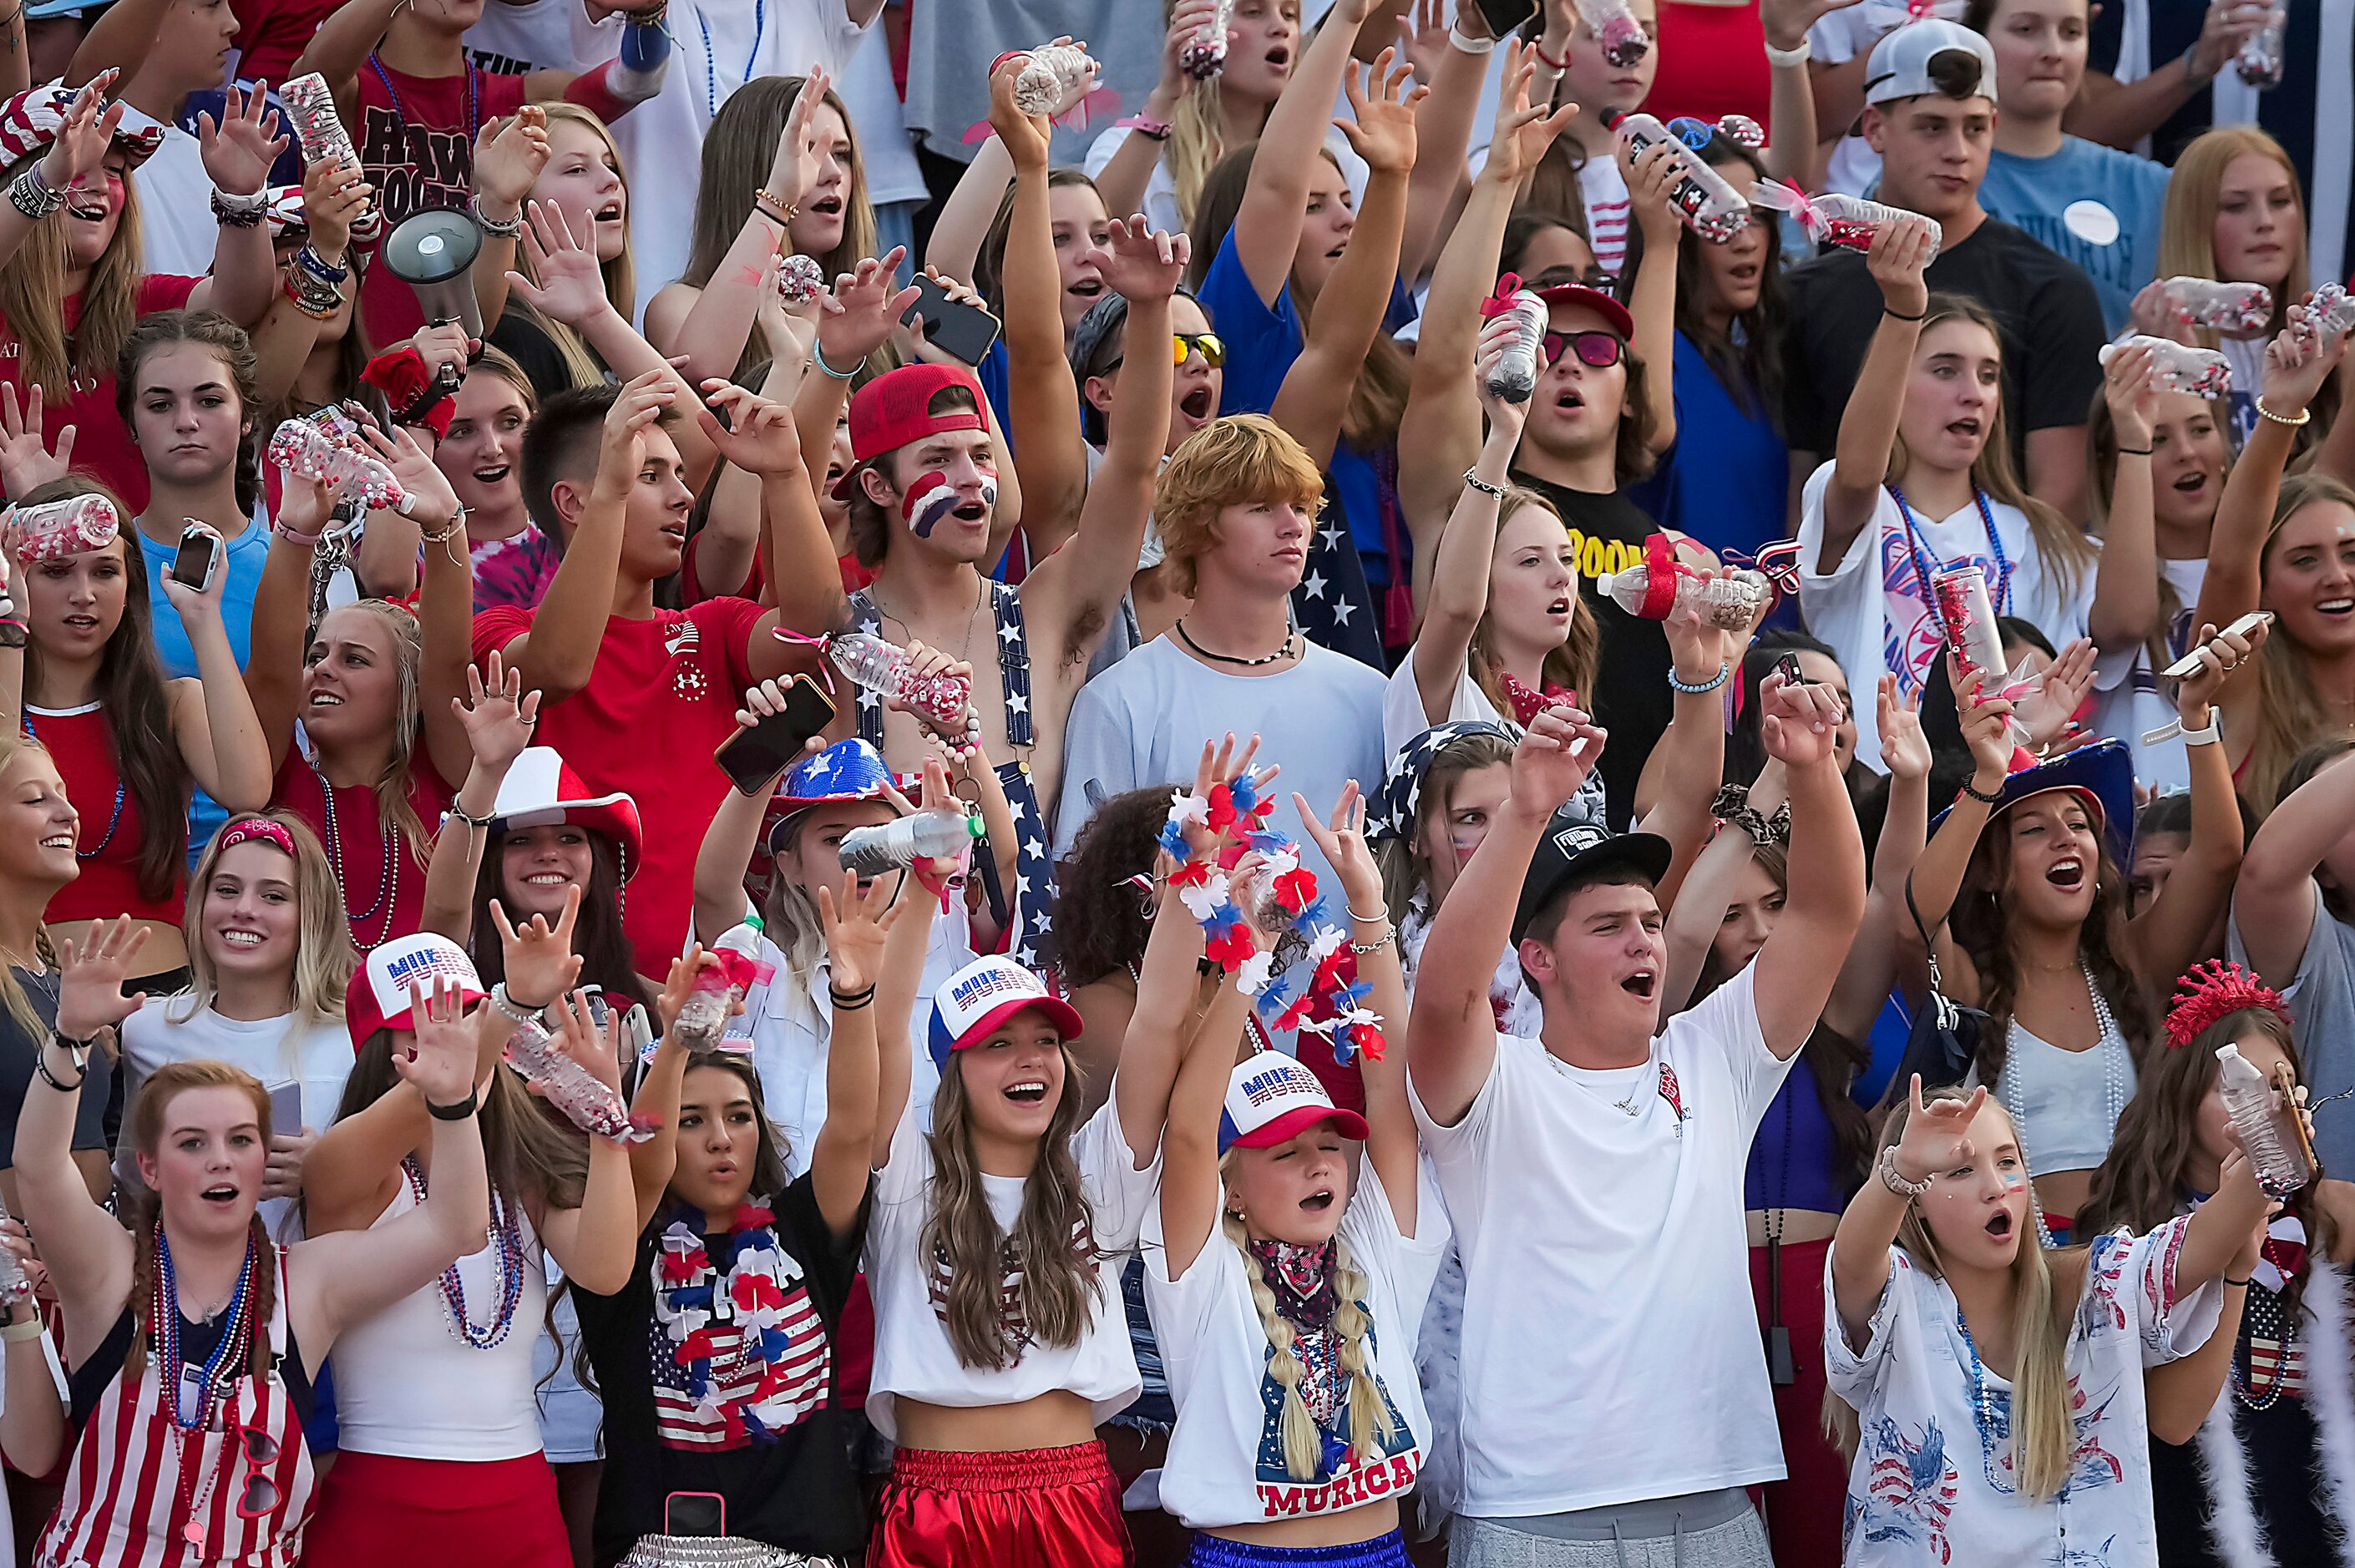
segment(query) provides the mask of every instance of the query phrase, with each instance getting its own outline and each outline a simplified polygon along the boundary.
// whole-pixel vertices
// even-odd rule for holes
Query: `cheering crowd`
[[[2354,1563],[2355,734],[2354,0],[0,0],[0,1554],[41,1568],[2315,1568]]]

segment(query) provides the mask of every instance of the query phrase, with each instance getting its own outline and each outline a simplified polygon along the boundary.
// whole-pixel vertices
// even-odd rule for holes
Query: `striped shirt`
[[[798,1424],[825,1404],[829,1393],[831,1366],[829,1337],[790,1255],[785,1262],[795,1271],[784,1298],[781,1327],[790,1339],[790,1350],[774,1369],[767,1369],[742,1352],[741,1329],[734,1320],[714,1321],[698,1339],[708,1339],[712,1354],[706,1395],[698,1401],[665,1323],[650,1319],[648,1340],[657,1438],[664,1446],[685,1448],[736,1448],[751,1441],[741,1414],[741,1405],[783,1392],[790,1404],[766,1421],[772,1426]]]
[[[1600,270],[1616,278],[1624,267],[1632,213],[1631,197],[1614,157],[1607,154],[1590,156],[1578,175],[1588,237]]]

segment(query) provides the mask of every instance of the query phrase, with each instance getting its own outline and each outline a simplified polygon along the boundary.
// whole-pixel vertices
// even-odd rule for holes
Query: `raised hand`
[[[1430,90],[1427,86],[1406,87],[1412,72],[1406,65],[1395,64],[1397,50],[1386,48],[1369,69],[1352,61],[1343,86],[1355,119],[1336,118],[1333,122],[1373,173],[1406,174],[1412,169],[1417,149],[1416,113]]]
[[[911,313],[900,323],[899,330],[905,337],[907,356],[927,363],[964,366],[964,362],[930,343],[921,313]],[[927,265],[922,274],[943,291],[944,296],[954,302],[981,306],[985,304],[979,293],[967,282],[941,274],[935,268]]]
[[[1428,86],[1433,83],[1449,48],[1447,6],[1443,0],[1414,0],[1414,4],[1397,17],[1399,48],[1418,83]],[[1467,23],[1466,37],[1487,36],[1487,23],[1475,5],[1461,5],[1461,20]]]
[[[572,990],[547,1012],[543,1022],[551,1028],[550,1049],[577,1062],[599,1082],[618,1094],[621,1086],[621,1062],[623,1050],[621,1033],[622,1012],[612,1008],[604,1024],[598,1023],[589,992]],[[530,1086],[537,1092],[540,1086]]]
[[[2156,383],[2154,353],[2148,346],[2126,346],[2114,353],[2105,367],[2105,396],[2115,430],[2117,447],[2147,450],[2152,446],[2152,429],[2158,393]]]
[[[413,1043],[407,1054],[396,1051],[391,1063],[399,1077],[419,1088],[430,1106],[453,1106],[464,1102],[473,1093],[477,1057],[475,1029],[465,1010],[463,990],[454,979],[437,976],[430,992],[421,993],[413,980],[409,985]]]
[[[1607,740],[1607,732],[1593,724],[1589,715],[1574,706],[1554,705],[1537,713],[1516,749],[1510,766],[1510,798],[1517,806],[1543,818],[1578,794]]]
[[[666,369],[646,371],[625,384],[615,397],[603,424],[595,488],[611,499],[624,498],[634,486],[644,461],[645,431],[657,422],[675,399],[674,384]]]
[[[2134,332],[2195,346],[2199,343],[2188,313],[2174,304],[2167,293],[2165,278],[2145,284],[2130,303],[2129,322]]]
[[[365,213],[373,191],[358,164],[322,158],[310,163],[304,170],[304,225],[310,248],[322,260],[333,264],[339,263],[347,252],[351,229]]]
[[[2179,712],[2188,716],[2208,708],[2232,672],[2250,659],[2270,634],[2270,617],[2248,631],[2227,630],[2221,633],[2213,624],[2202,624],[2192,652],[2201,660],[2200,668],[2180,681],[2176,694]]]
[[[920,295],[912,286],[903,291],[894,287],[895,270],[905,256],[905,247],[897,247],[884,258],[861,260],[854,271],[838,276],[833,292],[822,299],[818,332],[819,346],[828,362],[839,367],[856,365],[885,343]]]
[[[2078,638],[2062,647],[2057,659],[2041,674],[2035,690],[2023,695],[2015,708],[2029,747],[2041,750],[2063,740],[2092,687],[2095,671],[2095,652],[2089,639]]]
[[[1838,692],[1828,683],[1799,682],[1786,684],[1779,673],[1769,673],[1761,683],[1761,737],[1768,755],[1794,772],[1809,766],[1832,763],[1845,715]]]
[[[1927,311],[1928,288],[1923,273],[1937,250],[1938,241],[1927,219],[1910,215],[1883,225],[1875,235],[1867,255],[1868,271],[1879,286],[1890,313],[1918,318]]]
[[[772,362],[805,370],[817,331],[818,299],[814,297],[794,305],[787,305],[782,298],[782,274],[784,252],[772,256],[763,271],[754,319]]]
[[[1766,44],[1777,48],[1795,49],[1806,41],[1807,36],[1815,23],[1829,13],[1857,4],[1859,0],[1761,0],[1760,11]]]
[[[197,125],[201,161],[214,185],[223,193],[238,196],[258,195],[265,186],[269,170],[291,143],[291,137],[278,130],[278,115],[266,108],[264,84],[257,82],[250,95],[233,82],[227,90],[222,119],[217,126],[210,113],[199,113]]]
[[[468,666],[468,696],[451,699],[453,711],[466,732],[475,762],[487,774],[502,778],[531,739],[540,701],[539,691],[523,692],[520,670],[506,666],[499,652],[494,650],[483,669]]]
[[[144,992],[124,996],[122,987],[132,971],[132,963],[148,938],[146,928],[127,916],[94,926],[79,943],[68,938],[58,944],[57,969],[59,980],[56,1033],[70,1040],[87,1040],[128,1017],[144,1001]]]
[[[2343,334],[2325,342],[2314,325],[2307,305],[2289,306],[2286,326],[2267,347],[2261,376],[2263,403],[2270,412],[2294,419],[2307,408],[2345,355],[2349,339]]]
[[[719,962],[716,956],[696,942],[682,957],[673,959],[654,1010],[659,1037],[669,1038],[685,1002],[697,988],[697,980],[703,970]],[[690,1049],[698,1048],[699,1042],[683,1041]],[[741,999],[735,1006],[741,1011]]]
[[[1912,1075],[1909,1091],[1911,1109],[1893,1160],[1900,1175],[1912,1181],[1926,1181],[1970,1163],[1977,1152],[1969,1137],[1969,1128],[1987,1097],[1985,1086],[1977,1087],[1966,1100],[1942,1099],[1925,1106],[1919,1074]]]
[[[317,1132],[304,1126],[286,1132],[273,1128],[268,1145],[264,1179],[259,1195],[265,1200],[296,1197],[301,1193],[304,1164],[312,1147],[317,1140]]]
[[[875,878],[862,892],[857,875],[846,872],[839,890],[822,885],[816,889],[816,901],[828,954],[830,987],[847,997],[872,987],[882,973],[885,945],[889,931],[913,901],[892,902],[896,890],[886,878]]]
[[[1530,405],[1528,397],[1517,402],[1489,392],[1489,378],[1518,335],[1518,324],[1508,315],[1498,315],[1484,323],[1476,348],[1475,379],[1481,405],[1488,418],[1491,436],[1505,436],[1517,442],[1527,422]]]
[[[560,207],[533,200],[527,207],[528,220],[524,235],[525,250],[538,281],[536,284],[517,270],[506,273],[510,288],[547,317],[580,330],[610,308],[596,255],[571,233]]]
[[[548,137],[546,110],[538,104],[526,104],[502,125],[485,124],[474,139],[473,185],[475,196],[492,216],[498,218],[519,210],[550,159],[552,150]]]
[[[1049,116],[1026,114],[1015,105],[1014,88],[1030,56],[1015,52],[999,62],[990,79],[988,122],[1018,172],[1042,172],[1048,165],[1051,127]]]
[[[1506,45],[1507,66],[1500,93],[1496,129],[1480,180],[1516,189],[1536,167],[1578,111],[1579,105],[1568,102],[1550,111],[1543,103],[1532,105],[1529,101],[1532,79],[1538,65],[1534,48],[1517,41]]]
[[[21,409],[14,384],[0,382],[0,485],[10,501],[19,500],[35,488],[64,477],[69,470],[76,428],[69,424],[60,429],[54,453],[45,442],[43,393],[37,383],[28,386]]]
[[[54,191],[61,193],[79,184],[98,178],[123,115],[124,104],[106,98],[122,73],[109,67],[82,86],[68,107],[58,132],[41,164],[41,178]]]
[[[707,409],[698,411],[698,421],[723,459],[747,472],[769,476],[790,475],[802,471],[804,458],[791,407],[764,399],[753,392],[719,377],[704,381],[703,389],[710,405],[726,410],[730,419],[726,427]]]
[[[1295,791],[1291,797],[1305,832],[1333,868],[1344,892],[1348,909],[1379,912],[1385,906],[1381,873],[1363,836],[1366,803],[1355,779],[1345,785],[1327,821],[1320,821],[1304,797]]]
[[[549,1004],[533,999],[556,998],[574,985],[582,961],[573,951],[573,934],[583,891],[577,883],[569,888],[563,911],[552,927],[543,915],[534,915],[519,928],[510,922],[499,899],[490,900],[490,913],[501,942],[508,999],[520,1009],[546,1008]]]
[[[1919,694],[1900,697],[1895,675],[1885,673],[1880,678],[1877,694],[1877,724],[1882,759],[1892,778],[1910,779],[1927,779],[1933,764],[1933,754],[1919,718]]]
[[[463,511],[452,485],[433,461],[432,456],[406,428],[395,427],[389,435],[371,421],[363,421],[358,431],[363,441],[391,471],[411,501],[401,511],[429,527],[455,525]]]
[[[1185,51],[1203,27],[1216,14],[1218,0],[1178,0],[1166,33],[1156,96],[1167,101],[1176,101],[1192,87],[1192,81],[1182,62]],[[1231,45],[1232,32],[1231,27],[1228,39]]]
[[[1636,215],[1648,245],[1675,245],[1682,220],[1673,195],[1681,172],[1678,143],[1663,140],[1632,155],[1627,143],[1619,144],[1616,154]]]
[[[832,79],[823,66],[813,65],[788,114],[774,153],[764,190],[787,208],[794,207],[817,181],[822,164],[814,127],[815,115],[832,84]]]
[[[2006,698],[1982,694],[1982,688],[1988,677],[1986,672],[1976,672],[1957,681],[1954,687],[1961,734],[1977,767],[1977,782],[1985,790],[1995,789],[2008,774],[2015,748],[2011,718],[2014,705]]]
[[[1182,281],[1190,255],[1190,239],[1184,232],[1173,235],[1153,229],[1142,213],[1126,219],[1113,218],[1109,223],[1110,238],[1105,249],[1109,259],[1102,269],[1106,285],[1133,303],[1170,298]]]
[[[168,601],[186,623],[219,620],[228,573],[217,563],[207,586],[201,589],[184,585],[167,571],[160,577],[160,585]],[[211,540],[211,546],[217,556],[227,547],[218,533],[209,525],[190,520],[189,526]],[[182,547],[186,547],[186,535],[184,531]]]

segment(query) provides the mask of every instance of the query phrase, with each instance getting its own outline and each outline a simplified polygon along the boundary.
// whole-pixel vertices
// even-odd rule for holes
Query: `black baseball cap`
[[[1673,853],[1669,842],[1658,835],[1642,832],[1615,833],[1589,819],[1580,803],[1574,800],[1554,812],[1526,874],[1511,927],[1511,939],[1518,945],[1539,913],[1572,880],[1590,878],[1597,872],[1634,871],[1657,885],[1668,870]]]

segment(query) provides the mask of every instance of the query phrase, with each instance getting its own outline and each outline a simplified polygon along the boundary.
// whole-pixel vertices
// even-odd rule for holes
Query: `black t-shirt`
[[[59,979],[54,969],[40,973],[11,966],[11,978],[42,1024],[38,1034],[28,1032],[13,1010],[0,1005],[0,1132],[13,1149],[16,1124],[28,1092],[55,1093],[48,1086],[36,1084],[36,1065],[55,1022]],[[102,1049],[92,1050],[88,1075],[80,1097],[70,1147],[76,1150],[110,1148],[103,1123],[117,1068]],[[0,1149],[0,1170],[13,1166],[12,1155]]]
[[[1582,597],[1597,619],[1602,642],[1594,692],[1580,694],[1581,701],[1610,734],[1597,769],[1603,781],[1611,825],[1624,829],[1631,819],[1642,766],[1672,718],[1674,697],[1668,683],[1673,662],[1662,623],[1628,614],[1596,588],[1598,577],[1643,564],[1645,541],[1659,526],[1622,491],[1600,493],[1578,491],[1517,471],[1513,479],[1542,494],[1563,517],[1576,553]]]
[[[576,387],[574,373],[556,341],[533,313],[517,302],[512,302],[486,334],[487,342],[513,357],[525,375],[540,400]]]
[[[2015,227],[1988,217],[1964,241],[1942,250],[1924,274],[1930,289],[1969,295],[1987,307],[2003,327],[2004,396],[2016,463],[2024,475],[2027,431],[2083,425],[2103,380],[2097,353],[2106,340],[2099,298],[2084,271]],[[1861,253],[1834,247],[1790,272],[1791,314],[1786,338],[1785,431],[1791,448],[1824,458],[1835,451],[1840,418],[1882,313],[1882,297]]]
[[[661,1237],[677,1212],[659,1216],[641,1240],[636,1269],[627,1287],[610,1298],[576,1290],[581,1334],[603,1401],[605,1453],[594,1523],[594,1559],[601,1566],[617,1563],[642,1535],[663,1532],[666,1500],[672,1492],[710,1492],[725,1498],[727,1533],[807,1554],[848,1557],[867,1540],[866,1517],[850,1455],[858,1413],[834,1404],[834,1338],[858,1266],[868,1216],[865,1205],[849,1235],[837,1240],[819,1212],[810,1177],[805,1175],[776,1200],[773,1232],[785,1258],[774,1271],[784,1298],[785,1369],[795,1414],[773,1425],[774,1441],[747,1437],[740,1425],[699,1414],[668,1328],[655,1318],[654,1275],[662,1256]],[[761,1363],[741,1370],[725,1342],[710,1367],[714,1382],[750,1389]],[[722,1280],[730,1267],[727,1235],[698,1237]],[[733,1319],[719,1326],[732,1338]]]

